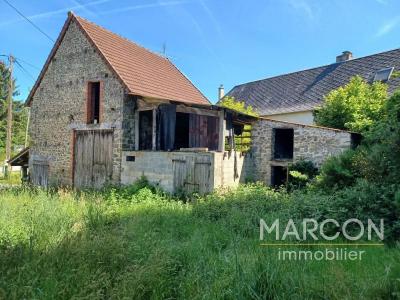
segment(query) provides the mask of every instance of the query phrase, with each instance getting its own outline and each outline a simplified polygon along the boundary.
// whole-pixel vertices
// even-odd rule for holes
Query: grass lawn
[[[400,246],[370,247],[361,261],[278,261],[277,249],[259,246],[259,219],[288,218],[291,197],[259,186],[245,186],[236,191],[211,195],[192,204],[186,204],[154,192],[147,188],[121,190],[112,190],[102,193],[85,193],[77,194],[66,191],[50,193],[15,188],[0,192],[0,299],[68,299],[72,298],[95,299],[308,299],[395,299],[400,297]]]

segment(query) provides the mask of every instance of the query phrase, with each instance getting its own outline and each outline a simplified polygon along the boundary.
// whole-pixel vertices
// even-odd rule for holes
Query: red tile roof
[[[52,57],[55,53],[71,21],[76,21],[82,31],[97,50],[108,65],[115,73],[130,94],[180,102],[191,104],[210,105],[210,103],[204,95],[192,84],[190,80],[186,77],[166,58],[150,51],[126,39],[99,26],[69,12],[69,16],[59,37],[36,83],[28,97],[27,104],[29,104],[43,76]]]

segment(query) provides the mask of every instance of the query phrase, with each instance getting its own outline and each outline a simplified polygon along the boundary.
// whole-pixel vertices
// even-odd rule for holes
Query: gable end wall
[[[75,21],[71,23],[36,92],[33,97],[31,107],[30,136],[31,140],[30,155],[30,167],[36,162],[46,162],[49,166],[49,183],[57,185],[72,185],[72,165],[73,131],[77,129],[114,129],[113,156],[113,183],[119,183],[120,177],[122,141],[122,118],[123,104],[126,94],[123,87],[94,48],[79,29]],[[101,81],[103,87],[101,105],[101,124],[93,125],[86,125],[86,90],[88,81]]]

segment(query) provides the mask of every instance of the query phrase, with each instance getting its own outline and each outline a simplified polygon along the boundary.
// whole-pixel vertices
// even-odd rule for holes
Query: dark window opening
[[[88,118],[87,122],[91,124],[95,124],[100,123],[100,82],[89,82],[88,85],[88,97],[87,102],[88,114]]]
[[[281,166],[272,166],[271,169],[271,185],[274,187],[279,187],[283,185],[286,185],[287,181],[288,172],[287,167]]]
[[[175,140],[175,149],[180,150],[178,149],[185,148],[189,148],[189,116],[191,116],[187,113],[183,113],[177,112],[176,115],[176,119]]]
[[[293,157],[294,132],[294,130],[292,129],[276,129],[278,128],[274,129],[274,156],[273,154],[274,159],[292,159]]]
[[[156,136],[157,138],[157,145],[156,149],[158,150],[169,151],[174,150],[175,142],[176,120],[176,105],[170,104],[163,104],[158,107],[157,114],[157,118],[156,122],[157,132]]]
[[[133,162],[135,161],[135,156],[126,156],[126,161]]]
[[[153,112],[152,110],[149,110],[145,111],[140,111],[139,114],[139,150],[151,150],[152,148],[152,142],[153,120]]]
[[[351,133],[351,149],[355,149],[356,148],[361,144],[362,138],[361,134],[355,133]]]

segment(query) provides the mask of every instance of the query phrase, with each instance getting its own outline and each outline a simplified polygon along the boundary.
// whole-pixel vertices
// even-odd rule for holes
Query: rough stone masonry
[[[31,106],[31,120],[29,132],[31,140],[29,168],[32,170],[33,164],[47,164],[49,168],[49,185],[72,185],[72,150],[73,129],[114,129],[113,150],[113,182],[119,183],[120,177],[122,142],[123,103],[126,96],[122,85],[110,71],[108,67],[77,26],[74,21],[68,29],[55,55],[49,65],[40,85],[33,98]],[[101,107],[102,119],[100,124],[86,124],[86,90],[88,81],[101,81],[103,85],[103,91]]]

